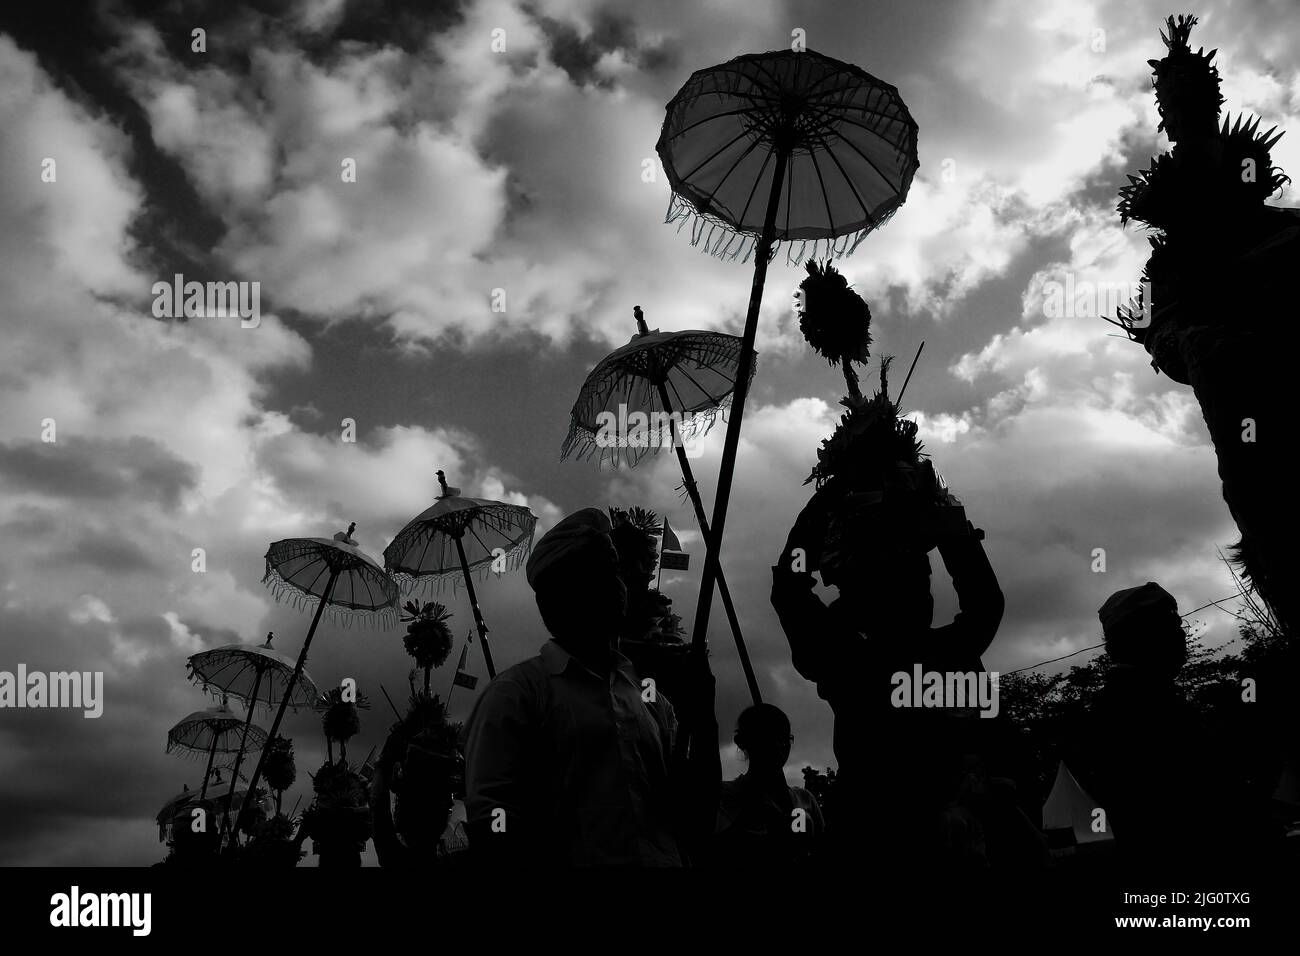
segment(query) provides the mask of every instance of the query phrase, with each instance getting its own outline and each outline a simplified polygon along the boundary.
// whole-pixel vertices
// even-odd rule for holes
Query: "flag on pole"
[[[681,552],[682,548],[678,538],[671,528],[668,518],[665,516],[662,541],[662,549]]]
[[[671,528],[668,520],[665,515],[660,558],[661,568],[671,570],[689,570],[689,555],[683,551],[679,540]]]
[[[462,651],[453,680],[453,686],[461,686],[471,690],[475,689],[477,684],[477,677],[464,672],[467,663],[468,641],[463,646]]]

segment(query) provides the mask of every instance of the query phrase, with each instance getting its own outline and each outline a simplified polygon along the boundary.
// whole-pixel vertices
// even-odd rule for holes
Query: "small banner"
[[[689,569],[689,554],[684,552],[666,550],[661,552],[660,558],[662,568],[666,570],[679,570],[684,571]]]
[[[458,670],[454,675],[453,686],[459,686],[464,687],[470,690],[475,690],[477,683],[477,677]]]

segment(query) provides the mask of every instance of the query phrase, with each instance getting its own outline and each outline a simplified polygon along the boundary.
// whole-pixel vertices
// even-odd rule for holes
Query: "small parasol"
[[[309,649],[323,613],[328,610],[332,619],[350,623],[359,614],[390,628],[397,621],[398,586],[373,558],[360,550],[352,536],[357,524],[353,521],[346,532],[338,532],[331,538],[293,538],[272,542],[265,557],[266,568],[263,580],[279,599],[288,595],[300,608],[316,603],[316,610],[287,686],[296,686],[302,677]],[[246,810],[260,778],[268,751],[263,747],[240,814]],[[294,694],[284,693],[281,698],[268,738],[276,738],[285,712]]]
[[[756,258],[732,407],[727,430],[692,642],[704,642],[724,530],[752,361],[751,357],[768,264],[778,243],[789,242],[787,257],[795,262],[806,253],[839,256],[851,253],[868,233],[884,224],[904,202],[917,166],[917,127],[896,89],[856,67],[811,51],[790,50],[742,56],[692,75],[670,103],[657,148],[673,192],[666,221],[692,225],[692,242],[723,258]]]
[[[236,753],[240,746],[239,741],[246,722],[233,712],[223,699],[221,706],[194,712],[185,717],[168,731],[166,753],[185,752],[195,755],[207,755],[203,786],[197,799],[204,800],[212,773],[214,759],[217,753],[228,754]],[[267,738],[266,732],[255,725],[250,725],[249,734],[255,747],[263,746]]]
[[[407,524],[384,551],[385,566],[398,581],[411,588],[420,582],[438,585],[459,574],[465,583],[484,653],[490,679],[496,674],[487,639],[488,630],[478,603],[472,575],[487,569],[500,559],[512,570],[521,565],[531,547],[536,518],[528,507],[493,500],[462,497],[459,488],[448,487],[443,470],[436,472],[441,490],[434,504]]]
[[[246,750],[245,746],[255,707],[261,704],[273,709],[285,695],[289,696],[289,706],[294,709],[311,706],[319,693],[305,670],[295,677],[294,660],[272,648],[273,632],[268,632],[264,645],[230,644],[193,654],[188,661],[189,677],[209,689],[244,700],[247,708],[243,737],[235,761],[229,799],[233,799],[238,771]]]
[[[715,418],[730,402],[735,389],[742,342],[739,336],[695,330],[664,333],[649,330],[640,306],[633,311],[639,331],[629,343],[600,361],[585,380],[572,410],[570,429],[561,450],[561,461],[571,454],[584,458],[597,457],[600,465],[609,459],[617,467],[621,451],[627,464],[635,465],[648,453],[669,445],[676,451],[684,484],[706,543],[709,537],[709,524],[684,444],[706,433]],[[718,586],[752,698],[758,704],[761,697],[726,581],[719,567]],[[750,377],[756,365],[751,357]]]

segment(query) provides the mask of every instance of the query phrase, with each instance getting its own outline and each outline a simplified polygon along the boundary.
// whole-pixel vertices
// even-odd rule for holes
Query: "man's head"
[[[734,739],[736,746],[747,755],[752,770],[780,770],[788,760],[792,743],[791,726],[788,717],[778,708],[770,704],[760,703],[746,708],[738,719]]]
[[[560,642],[583,643],[591,640],[609,642],[617,635],[626,608],[627,590],[619,574],[619,557],[610,536],[611,524],[604,511],[588,507],[566,517],[544,535],[535,545],[526,567],[527,580],[534,590],[539,610],[549,632]]]
[[[1111,595],[1098,611],[1104,634],[1106,650],[1112,661],[1118,664],[1132,666],[1171,676],[1181,668],[1186,659],[1186,639],[1175,598],[1154,581],[1143,585],[1118,591]]]

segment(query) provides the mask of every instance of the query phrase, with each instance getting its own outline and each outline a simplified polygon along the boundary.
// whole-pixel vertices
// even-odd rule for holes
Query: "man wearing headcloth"
[[[1235,853],[1252,851],[1244,828],[1244,796],[1218,769],[1223,755],[1209,752],[1204,722],[1174,682],[1187,659],[1186,636],[1175,598],[1155,581],[1115,591],[1101,606],[1098,613],[1111,666],[1075,746],[1084,784],[1103,809],[1125,868],[1171,873],[1197,866],[1215,869]]]
[[[706,729],[713,718],[712,679],[702,654],[696,662],[691,699],[680,701],[681,715],[661,693],[642,685],[630,661],[616,649],[627,597],[609,520],[604,512],[590,507],[566,517],[536,543],[525,572],[551,639],[531,658],[504,671],[485,688],[470,717],[467,730],[466,807],[471,849],[481,862],[552,866],[593,865],[681,866],[683,830],[712,823],[715,792],[704,792],[693,802],[693,770],[705,781],[719,779],[716,723],[709,744]],[[690,764],[678,764],[674,757],[680,716],[698,732],[703,745],[691,749]]]
[[[791,647],[793,665],[829,703],[835,715],[833,744],[838,766],[835,795],[836,821],[828,835],[833,851],[849,862],[868,854],[898,866],[925,867],[952,854],[943,846],[942,819],[952,795],[959,791],[966,756],[978,752],[987,721],[947,711],[894,707],[895,674],[912,675],[918,663],[923,671],[982,673],[981,655],[994,639],[1003,611],[1003,596],[980,541],[984,534],[973,527],[954,497],[946,505],[919,504],[910,496],[854,492],[848,483],[834,478],[815,494],[796,522],[773,572],[772,601]],[[932,627],[929,550],[937,547],[961,604],[955,620],[941,627]],[[827,607],[814,591],[813,570],[820,570],[824,584],[838,586],[841,595]],[[921,468],[922,481],[938,488],[931,469]]]

